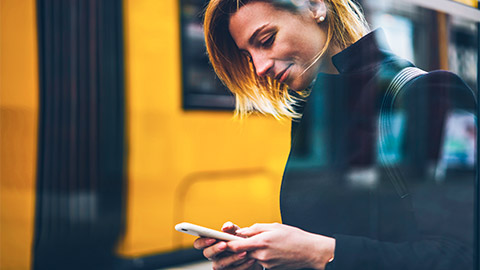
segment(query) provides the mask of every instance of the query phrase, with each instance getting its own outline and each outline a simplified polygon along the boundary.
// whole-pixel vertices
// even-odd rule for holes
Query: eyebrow
[[[255,39],[258,34],[265,28],[270,24],[267,23],[263,25],[256,29],[249,39],[249,44],[252,45],[253,45]]]

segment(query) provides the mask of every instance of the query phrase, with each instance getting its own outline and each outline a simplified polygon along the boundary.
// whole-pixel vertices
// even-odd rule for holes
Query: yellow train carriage
[[[232,111],[183,110],[182,105],[182,86],[179,6],[178,0],[157,0],[135,1],[123,1],[125,94],[124,124],[125,138],[124,162],[125,180],[123,202],[117,206],[124,214],[123,232],[118,237],[115,254],[123,263],[139,257],[160,255],[191,248],[194,238],[174,231],[174,224],[183,221],[189,221],[218,229],[225,221],[231,220],[244,227],[255,222],[270,222],[279,221],[278,195],[283,168],[288,154],[290,122],[281,123],[271,118],[253,116],[244,122],[234,121]],[[38,9],[54,12],[48,5],[42,7],[33,0],[23,1],[2,0],[1,5],[1,115],[1,206],[0,269],[42,269],[40,259],[35,259],[35,251],[40,247],[60,250],[62,246],[50,247],[56,241],[52,231],[65,229],[67,236],[84,233],[73,225],[78,218],[69,210],[68,226],[49,227],[38,220],[47,212],[37,207],[56,207],[54,203],[48,205],[45,193],[36,184],[42,165],[41,145],[48,139],[48,127],[42,127],[41,94],[42,66],[39,62],[43,42],[38,31],[39,16],[46,16]],[[80,195],[82,189],[72,189],[72,175],[68,174],[59,183],[66,183],[67,204],[79,207],[95,207],[95,200],[85,203],[92,197]],[[73,92],[71,85],[61,91]],[[77,2],[79,10],[86,3]],[[75,185],[81,185],[82,179],[78,180]],[[77,245],[73,240],[69,240],[71,245]],[[74,138],[69,143],[77,144]],[[68,253],[58,253],[69,257]]]
[[[35,191],[36,149],[38,98],[38,81],[35,10],[34,1],[0,1],[0,269],[29,269],[31,262],[31,254],[34,226]]]

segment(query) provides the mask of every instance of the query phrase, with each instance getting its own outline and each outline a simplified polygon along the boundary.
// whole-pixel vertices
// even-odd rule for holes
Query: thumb
[[[232,252],[237,254],[245,251],[249,251],[266,248],[267,247],[265,241],[263,240],[261,235],[259,235],[252,237],[239,240],[235,240],[226,242],[227,244],[227,249]]]
[[[257,223],[249,227],[242,228],[236,231],[236,234],[245,237],[251,237],[255,235],[259,234],[263,232],[272,230],[274,225],[276,224],[267,224],[261,223]]]

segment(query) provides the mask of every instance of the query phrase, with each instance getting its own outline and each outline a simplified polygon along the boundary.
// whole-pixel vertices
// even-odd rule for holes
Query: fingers
[[[235,234],[238,229],[240,229],[240,227],[236,225],[229,221],[225,223],[222,227],[222,231],[225,232],[232,234]]]
[[[233,265],[224,269],[240,270],[244,270],[251,269],[251,268],[255,263],[256,261],[253,259],[245,259],[245,262],[244,262],[240,264]],[[215,267],[214,269],[216,269]]]
[[[267,240],[262,237],[257,236],[253,236],[253,237],[242,240],[236,240],[227,242],[228,250],[235,253],[238,253],[246,251],[250,251],[258,249],[262,249],[268,247],[268,245]]]
[[[219,255],[227,250],[227,246],[226,242],[220,241],[222,242],[218,242],[218,243],[204,249],[203,252],[204,255],[207,259],[212,260],[216,258]]]
[[[262,249],[268,247],[268,237],[263,237],[262,233],[274,230],[282,225],[278,224],[279,223],[265,224],[258,223],[248,227],[237,230],[236,234],[242,236],[249,237],[245,239],[232,241],[228,242],[228,249],[233,252],[237,253],[245,251],[249,251],[258,249]]]
[[[195,249],[201,250],[206,248],[214,244],[217,240],[212,238],[197,238],[194,242],[193,246],[194,246]]]
[[[228,256],[217,258],[214,260],[212,265],[214,270],[215,269],[233,269],[237,270],[242,269],[246,269],[252,265],[254,261],[254,260],[247,257],[247,253],[245,252],[241,252],[243,253],[233,254],[229,256]]]
[[[220,242],[203,250],[204,256],[209,260],[213,261],[212,265],[214,270],[226,269],[245,270],[250,268],[255,262],[255,260],[247,257],[247,252],[243,252],[232,254],[227,251],[227,244],[224,242]]]
[[[275,228],[275,226],[279,225],[278,223],[266,224],[258,223],[249,227],[243,228],[236,231],[236,234],[242,236],[246,237],[250,237],[263,232],[268,231],[269,231]]]

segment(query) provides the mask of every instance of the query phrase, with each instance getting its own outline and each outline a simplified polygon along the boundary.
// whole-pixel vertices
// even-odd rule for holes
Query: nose
[[[262,53],[252,54],[252,58],[256,73],[259,77],[271,76],[275,76],[273,74],[269,74],[273,69],[274,63],[273,59],[268,59],[270,58],[266,55]]]

